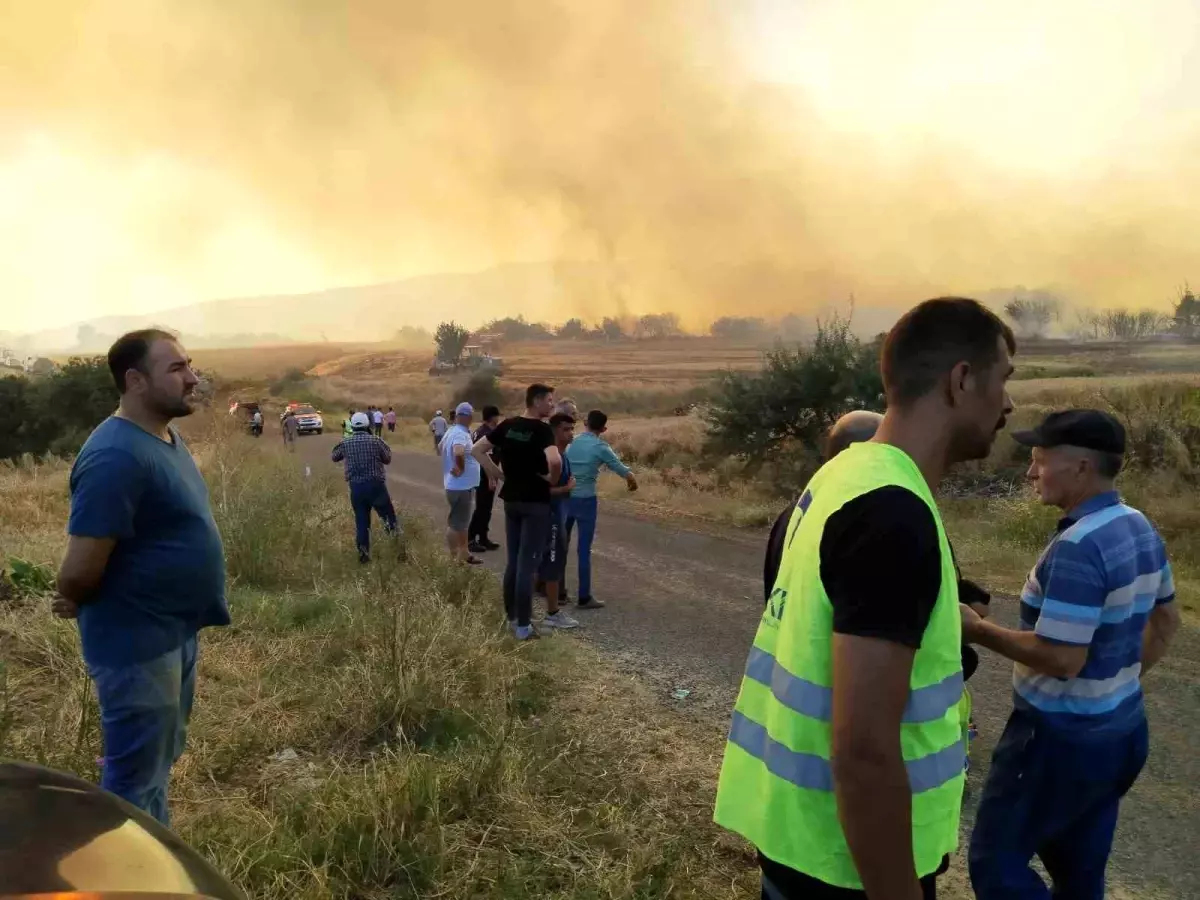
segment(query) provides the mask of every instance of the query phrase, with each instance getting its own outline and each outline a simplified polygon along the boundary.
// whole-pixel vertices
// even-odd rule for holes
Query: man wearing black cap
[[[1120,799],[1135,782],[1148,754],[1148,734],[1140,677],[1163,656],[1179,623],[1172,576],[1162,540],[1144,514],[1123,504],[1114,486],[1125,452],[1125,430],[1114,417],[1096,410],[1071,410],[1050,414],[1039,427],[1013,436],[1033,451],[1028,475],[1043,503],[1064,510],[1057,531],[1029,576],[1022,593],[1020,630],[1007,629],[962,607],[964,638],[1014,660],[1014,709],[994,755],[969,851],[970,876],[978,900],[1051,896],[1030,863],[1037,854],[1051,878],[1055,897],[1101,900]]]

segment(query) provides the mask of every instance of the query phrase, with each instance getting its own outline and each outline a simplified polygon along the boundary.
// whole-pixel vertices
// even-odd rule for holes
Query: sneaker
[[[368,564],[370,561],[370,554],[359,550],[358,559],[360,564]]]
[[[483,565],[483,560],[479,558],[469,554],[465,561],[469,565],[474,566]]]
[[[518,641],[523,641],[541,638],[532,625],[520,626],[514,624],[513,629],[514,638]]]
[[[485,548],[486,551],[493,551],[498,550],[502,547],[500,544],[490,540],[484,539],[486,540],[481,541],[481,545]]]
[[[488,548],[483,544],[477,540],[475,541],[471,541],[468,545],[469,552],[474,553],[480,553],[487,552]]]
[[[562,629],[571,629],[579,627],[580,623],[576,620],[570,617],[564,610],[561,609],[554,614],[546,615],[542,621],[542,624],[547,627]]]
[[[606,606],[604,602],[592,597],[585,598],[580,598],[577,605],[579,609],[600,609]]]

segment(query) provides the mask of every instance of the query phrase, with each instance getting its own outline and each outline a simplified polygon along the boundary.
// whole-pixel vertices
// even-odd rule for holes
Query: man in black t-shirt
[[[557,484],[561,474],[562,461],[551,427],[544,421],[554,409],[553,387],[535,383],[527,389],[525,414],[507,419],[475,443],[472,452],[492,480],[503,482],[498,495],[504,501],[505,515],[507,562],[503,580],[503,593],[508,619],[518,640],[538,637],[531,624],[533,581],[548,538],[551,509],[550,485]],[[500,450],[502,470],[488,454],[495,448]]]

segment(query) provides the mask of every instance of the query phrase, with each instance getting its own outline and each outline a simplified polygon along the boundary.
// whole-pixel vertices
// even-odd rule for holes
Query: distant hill
[[[180,332],[189,344],[215,346],[216,338],[238,338],[241,345],[287,342],[388,340],[404,325],[432,328],[447,319],[474,324],[518,310],[530,318],[560,321],[593,308],[605,291],[601,267],[585,264],[546,264],[510,264],[475,273],[436,274],[376,285],[338,288],[309,293],[214,300],[144,315],[106,316],[12,338],[12,343],[42,351],[65,352],[102,343],[98,336],[117,335],[136,328],[157,324]]]

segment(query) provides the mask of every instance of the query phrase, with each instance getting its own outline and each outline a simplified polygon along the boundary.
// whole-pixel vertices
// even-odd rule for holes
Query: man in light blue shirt
[[[1140,677],[1163,656],[1179,623],[1172,574],[1161,537],[1143,514],[1122,502],[1113,484],[1125,451],[1125,429],[1111,415],[1095,410],[1070,410],[1051,414],[1037,429],[1013,435],[1019,443],[1032,447],[1031,477],[1043,503],[1065,511],[1057,531],[1031,573],[1021,597],[1020,630],[1008,629],[964,610],[964,637],[1014,661],[1014,710],[997,747],[978,813],[968,857],[972,884],[979,900],[1051,897],[1051,893],[1029,863],[1037,854],[1053,882],[1053,896],[1078,900],[1103,900],[1105,873],[1122,797],[1132,786],[1147,758],[1149,738]]]
[[[453,559],[477,566],[483,561],[468,552],[468,532],[472,516],[475,490],[480,481],[480,464],[472,455],[473,439],[470,430],[474,407],[464,401],[456,407],[452,426],[447,430],[440,444],[445,491],[449,509],[447,528],[447,546]]]
[[[578,604],[580,608],[602,608],[605,604],[592,596],[591,579],[591,555],[598,515],[598,499],[596,493],[596,484],[601,468],[605,467],[624,478],[631,492],[637,490],[637,481],[630,469],[624,465],[602,436],[607,430],[607,415],[598,409],[588,413],[586,420],[586,431],[575,439],[566,452],[576,482],[568,503],[566,526],[566,539],[568,548],[575,526],[579,527],[578,564],[579,589]]]

